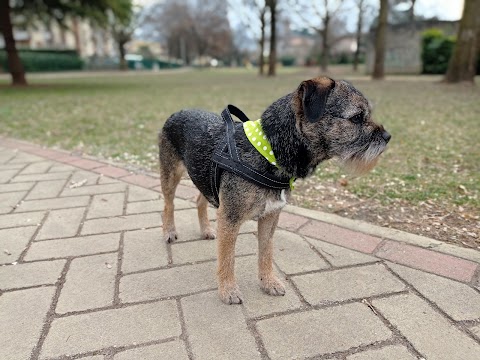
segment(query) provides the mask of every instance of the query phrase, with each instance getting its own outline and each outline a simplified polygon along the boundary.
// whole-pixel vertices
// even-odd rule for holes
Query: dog
[[[230,171],[223,171],[218,189],[218,202],[215,197],[211,180],[214,164],[212,157],[225,135],[225,124],[220,115],[202,110],[182,110],[170,116],[159,134],[159,151],[161,184],[165,205],[163,215],[163,232],[165,241],[172,242],[177,238],[174,220],[174,196],[176,187],[186,170],[200,192],[197,201],[199,223],[204,239],[214,239],[216,235],[208,220],[207,213],[208,202],[217,207],[217,267],[218,290],[220,298],[226,304],[242,304],[242,295],[236,282],[234,272],[235,259],[234,254],[235,243],[241,224],[250,219],[258,219],[258,273],[261,289],[269,295],[285,295],[285,287],[273,273],[273,237],[280,213],[290,194],[290,189],[272,189],[260,186]],[[268,173],[281,178],[304,178],[310,175],[321,162],[335,158],[353,174],[363,174],[372,169],[392,136],[383,127],[373,121],[369,101],[347,81],[336,81],[327,77],[319,77],[302,82],[296,90],[278,99],[265,110],[261,117],[261,135],[267,139],[275,156],[276,163],[270,162],[251,144],[240,122],[236,123],[234,136],[238,158],[243,162],[260,173]]]

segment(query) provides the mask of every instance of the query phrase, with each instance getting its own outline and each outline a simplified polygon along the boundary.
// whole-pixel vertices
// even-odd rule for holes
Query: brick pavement
[[[259,290],[256,275],[256,224],[252,220],[243,226],[237,244],[236,272],[245,300],[241,306],[226,306],[217,298],[215,275],[215,241],[200,239],[194,200],[197,192],[188,181],[183,181],[177,193],[176,208],[179,241],[170,245],[161,240],[161,214],[163,203],[159,195],[159,181],[155,174],[136,173],[111,164],[0,137],[0,359],[92,359],[96,360],[155,359],[320,359],[352,360],[373,359],[480,359],[480,255],[476,250],[458,248],[414,235],[303,209],[288,207],[281,217],[275,244],[276,270],[284,279],[288,293],[283,297],[269,297]],[[215,223],[215,212],[211,209],[210,219]]]

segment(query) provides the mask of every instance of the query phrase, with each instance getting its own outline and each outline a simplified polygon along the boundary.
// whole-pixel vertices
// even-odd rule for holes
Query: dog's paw
[[[280,280],[277,277],[273,276],[274,277],[264,278],[260,279],[260,286],[263,291],[269,295],[276,296],[284,296],[286,291],[284,286]]]
[[[165,242],[170,243],[171,243],[178,238],[177,234],[175,230],[171,230],[169,231],[164,231],[164,238]]]
[[[208,227],[202,231],[204,239],[215,239],[216,237],[216,233],[214,229],[210,227]]]
[[[242,295],[237,285],[235,284],[232,286],[223,287],[219,288],[219,296],[222,301],[226,304],[230,305],[235,304],[242,304],[243,302]]]

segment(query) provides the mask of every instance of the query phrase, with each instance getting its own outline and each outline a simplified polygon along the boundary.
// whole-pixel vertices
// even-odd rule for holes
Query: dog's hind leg
[[[197,206],[199,222],[202,234],[205,239],[215,239],[216,236],[215,231],[211,226],[208,217],[208,200],[200,193],[197,199]]]
[[[163,225],[163,232],[165,241],[169,243],[173,242],[177,237],[174,219],[174,200],[176,188],[185,170],[184,164],[171,143],[162,132],[159,136],[159,148],[160,170],[161,187],[164,199],[164,211],[162,215]]]
[[[258,264],[259,270],[258,274],[260,282],[260,287],[269,295],[285,295],[285,288],[281,281],[274,275],[273,268],[273,235],[278,222],[280,211],[276,211],[267,214],[258,220],[258,245],[259,251]]]

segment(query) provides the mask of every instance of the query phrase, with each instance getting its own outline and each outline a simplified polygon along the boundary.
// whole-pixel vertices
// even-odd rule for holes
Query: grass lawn
[[[368,97],[374,105],[374,117],[393,135],[389,147],[376,169],[365,177],[352,179],[331,162],[321,165],[313,178],[298,183],[293,202],[302,206],[334,212],[344,216],[359,218],[452,242],[475,247],[479,246],[480,134],[480,91],[478,87],[439,84],[439,77],[420,77],[410,76],[392,77],[382,82],[374,82],[363,76],[353,76],[339,68],[334,67],[332,77],[348,79]],[[0,133],[41,144],[79,151],[123,162],[133,163],[153,170],[157,169],[156,133],[170,114],[182,108],[196,107],[219,112],[229,103],[237,105],[253,118],[257,118],[272,101],[296,88],[301,80],[317,75],[316,69],[302,70],[296,69],[282,70],[276,78],[259,78],[253,70],[235,69],[231,70],[200,70],[176,73],[130,73],[126,75],[108,75],[48,78],[34,77],[30,78],[31,87],[15,89],[3,86],[7,81],[0,80]]]

